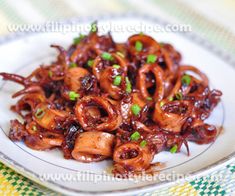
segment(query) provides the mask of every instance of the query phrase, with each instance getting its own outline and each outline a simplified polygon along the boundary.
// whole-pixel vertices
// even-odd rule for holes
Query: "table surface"
[[[0,19],[1,23],[0,28],[0,39],[6,35],[10,34],[8,28],[9,24],[34,24],[43,23],[47,21],[56,21],[56,20],[82,16],[92,16],[96,10],[94,15],[114,13],[120,14],[128,12],[135,12],[141,14],[146,14],[163,18],[173,23],[177,23],[190,24],[193,31],[231,55],[235,55],[235,28],[234,24],[235,18],[235,0],[199,0],[195,1],[189,0],[124,0],[85,0],[87,1],[78,0],[0,0]],[[230,195],[235,194],[235,162],[232,163],[196,180],[179,184],[175,186],[168,188],[159,189],[153,192],[142,195],[214,195]],[[58,195],[50,190],[40,186],[15,172],[0,162],[0,195]],[[216,181],[213,177],[218,174],[224,176],[223,180]]]

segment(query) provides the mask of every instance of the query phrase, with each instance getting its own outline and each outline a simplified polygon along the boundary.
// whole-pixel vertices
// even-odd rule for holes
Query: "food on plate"
[[[93,28],[88,35],[81,35],[75,39],[72,45],[67,49],[57,45],[51,46],[59,51],[56,60],[50,64],[44,64],[38,67],[26,77],[15,74],[0,73],[4,80],[12,81],[22,85],[23,89],[15,93],[11,96],[18,99],[15,105],[11,106],[11,110],[23,117],[23,122],[16,119],[10,122],[9,138],[14,141],[22,141],[30,148],[37,150],[46,150],[54,148],[60,148],[66,159],[73,159],[85,163],[101,161],[107,159],[112,159],[114,166],[113,171],[114,175],[120,174],[124,176],[148,170],[153,160],[154,155],[163,151],[174,153],[180,152],[182,146],[185,146],[189,155],[188,140],[200,144],[206,144],[214,141],[219,133],[214,125],[207,124],[205,121],[219,102],[222,95],[221,91],[210,88],[207,76],[196,67],[189,65],[182,65],[181,60],[181,55],[171,44],[158,42],[154,38],[142,33],[130,36],[125,43],[116,43],[109,32],[107,35],[98,35],[97,28]]]

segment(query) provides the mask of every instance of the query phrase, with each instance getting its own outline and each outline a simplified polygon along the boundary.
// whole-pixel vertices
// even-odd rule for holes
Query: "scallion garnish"
[[[173,101],[174,99],[175,98],[171,97],[167,99],[170,101]]]
[[[189,75],[185,74],[181,79],[182,84],[185,85],[189,85],[191,81],[191,77]]]
[[[136,141],[141,137],[140,133],[138,131],[134,131],[136,132],[132,133],[131,137],[130,135],[131,140]]]
[[[178,94],[177,92],[175,96],[177,100],[182,100],[183,98],[183,96],[181,92],[178,92]]]
[[[176,146],[175,144],[170,150],[171,153],[176,153],[178,148],[177,144]]]
[[[157,56],[152,54],[149,54],[147,57],[147,63],[155,63],[157,59]]]
[[[88,60],[87,65],[90,67],[92,67],[94,62],[94,60]]]
[[[132,87],[131,82],[130,82],[128,77],[125,78],[126,84],[126,91],[127,93],[131,93],[132,89]]]
[[[70,91],[69,93],[69,97],[71,101],[75,101],[76,99],[80,97],[80,94],[77,93],[73,91]]]
[[[111,54],[107,52],[103,52],[101,55],[101,57],[105,60],[112,61],[113,59],[113,58]]]
[[[38,108],[35,114],[35,117],[39,119],[43,117],[45,113],[45,111],[43,110],[44,109]]]
[[[120,65],[115,64],[114,63],[113,68],[118,69],[120,68]]]
[[[143,48],[143,44],[139,41],[136,41],[135,43],[135,47],[136,51],[140,52]]]
[[[121,81],[122,79],[120,75],[117,76],[116,75],[113,81],[113,83],[115,86],[119,86],[121,83]]]
[[[134,104],[131,106],[131,110],[133,114],[137,116],[141,110],[140,106],[138,104]]]
[[[146,140],[142,140],[140,143],[141,148],[142,147],[145,147],[147,145],[147,141]]]

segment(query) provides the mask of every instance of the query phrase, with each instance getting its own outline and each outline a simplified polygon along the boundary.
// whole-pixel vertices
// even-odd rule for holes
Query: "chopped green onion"
[[[91,32],[95,33],[95,31],[96,33],[98,29],[97,28],[97,22],[96,21],[92,23],[91,26]]]
[[[176,153],[178,148],[177,144],[176,146],[175,144],[170,150],[171,153]]]
[[[87,65],[90,67],[92,67],[94,62],[94,60],[88,60]]]
[[[160,107],[161,107],[165,104],[164,103],[162,100],[160,103]]]
[[[189,75],[185,74],[181,79],[182,84],[185,85],[189,85],[191,81],[191,77]]]
[[[139,35],[142,36],[145,34],[142,32],[140,32]]]
[[[147,56],[147,63],[155,63],[157,59],[157,56],[152,54],[151,54]]]
[[[77,66],[77,64],[73,62],[71,63],[70,64],[70,68],[78,67]]]
[[[35,125],[32,127],[33,131],[37,131],[37,127]]]
[[[141,136],[139,132],[137,131],[136,131],[130,136],[131,140],[137,141]]]
[[[119,52],[116,52],[117,55],[123,58],[125,57],[124,54],[118,51]]]
[[[35,114],[36,118],[40,118],[39,119],[43,117],[45,113],[45,111],[43,109],[39,108],[38,108]]]
[[[107,52],[103,52],[101,56],[104,60],[107,60],[112,61],[113,59],[112,55],[111,54]]]
[[[143,48],[143,44],[139,41],[136,41],[135,43],[135,47],[136,51],[140,52]]]
[[[148,101],[152,101],[153,100],[152,97],[148,97],[146,98]]]
[[[183,96],[181,92],[178,92],[178,94],[177,92],[175,96],[177,100],[182,100],[183,98]]]
[[[142,147],[145,147],[147,145],[147,141],[146,140],[142,140],[140,143],[141,148]]]
[[[115,86],[119,86],[121,83],[122,78],[121,77],[120,75],[119,75],[115,77],[113,81],[113,83]]]
[[[131,110],[134,115],[138,115],[141,110],[140,106],[138,104],[134,104],[131,106]]]
[[[73,91],[71,91],[70,90],[69,95],[70,100],[74,101],[81,96],[80,95],[80,94],[77,93]]]
[[[48,74],[49,77],[52,77],[53,75],[52,71],[49,71]]]
[[[115,64],[114,63],[113,68],[118,69],[120,68],[120,65]]]
[[[167,100],[172,101],[175,99],[172,97],[171,97]]]
[[[80,34],[79,37],[74,38],[73,42],[75,46],[76,45],[79,44],[81,40],[86,36],[82,34]]]
[[[132,87],[131,82],[130,82],[128,77],[125,78],[126,84],[126,91],[127,93],[131,93],[132,89]]]

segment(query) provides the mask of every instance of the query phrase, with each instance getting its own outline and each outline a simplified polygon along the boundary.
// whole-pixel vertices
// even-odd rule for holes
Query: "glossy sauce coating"
[[[164,150],[169,150],[173,153],[180,152],[181,146],[185,145],[189,153],[188,140],[201,144],[213,142],[216,138],[218,131],[214,125],[210,125],[204,122],[219,102],[222,94],[219,90],[210,89],[208,77],[194,66],[181,64],[181,55],[171,44],[161,43],[146,34],[137,34],[130,37],[123,43],[116,43],[112,38],[111,34],[101,35],[96,32],[92,32],[79,38],[68,49],[55,45],[51,46],[59,51],[56,61],[48,65],[42,65],[25,78],[16,74],[0,73],[3,79],[15,82],[23,86],[21,90],[13,94],[12,98],[19,97],[18,101],[10,108],[24,119],[23,124],[17,120],[12,120],[9,134],[9,138],[14,141],[23,141],[29,147],[36,150],[43,150],[58,148],[62,150],[66,159],[74,159],[84,163],[101,161],[105,159],[112,159],[114,163],[113,175],[120,174],[127,177],[131,174],[143,171],[149,171],[154,155]]]

